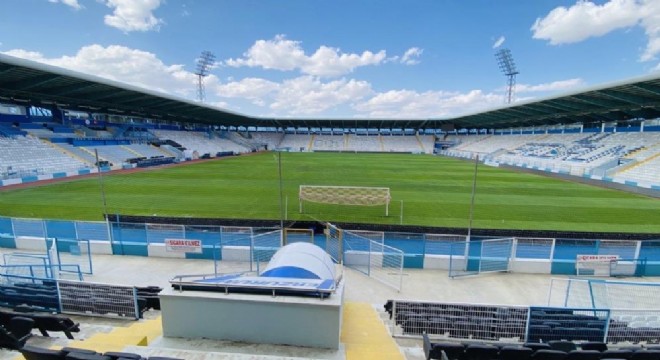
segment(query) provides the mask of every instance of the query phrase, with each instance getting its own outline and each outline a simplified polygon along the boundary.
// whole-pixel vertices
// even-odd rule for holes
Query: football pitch
[[[125,174],[109,174],[20,189],[0,191],[0,216],[54,219],[103,220],[104,207],[109,214],[217,218],[310,220],[454,227],[468,227],[474,170],[474,163],[457,159],[425,155],[393,154],[281,153],[281,178],[277,153],[261,153]],[[535,175],[479,165],[474,205],[473,228],[660,233],[660,200],[652,198]],[[367,186],[390,187],[392,198],[388,217],[383,206],[347,206],[305,203],[304,213],[299,213],[298,194],[299,185]]]

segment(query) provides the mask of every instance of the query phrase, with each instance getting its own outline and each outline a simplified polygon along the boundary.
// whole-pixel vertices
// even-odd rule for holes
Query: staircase
[[[415,134],[415,137],[423,153],[426,153],[426,150],[418,134]]]
[[[79,161],[90,166],[95,166],[94,162],[90,162],[89,160],[82,157],[62,147],[57,144],[50,141],[46,139],[39,139],[43,142],[47,144],[57,150],[66,154],[66,155]]]
[[[310,140],[307,148],[309,152],[313,150],[313,146],[316,135],[314,134],[312,134],[310,138]]]
[[[120,145],[121,148],[135,155],[137,156],[135,157],[145,157],[145,156],[139,153],[133,149],[129,147],[122,145]]]

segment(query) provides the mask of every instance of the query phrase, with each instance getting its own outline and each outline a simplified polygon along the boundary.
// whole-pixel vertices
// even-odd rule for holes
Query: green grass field
[[[282,153],[282,180],[287,220],[295,219],[396,224],[423,225],[467,228],[474,164],[456,159],[422,155],[383,154]],[[230,158],[129,174],[103,175],[108,212],[121,214],[196,217],[280,219],[280,199],[277,154],[263,153],[255,155]],[[478,174],[473,227],[490,228],[660,233],[660,201],[656,199],[539,176],[505,170],[481,165]],[[99,179],[96,177],[22,189],[0,192],[0,216],[60,219],[102,220],[103,206]],[[305,214],[298,214],[298,188],[300,184],[315,185],[374,186],[391,187],[392,200],[389,217],[384,217],[384,207],[337,206],[305,203]]]

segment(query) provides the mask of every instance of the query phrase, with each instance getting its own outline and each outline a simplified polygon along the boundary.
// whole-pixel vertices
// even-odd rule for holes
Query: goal
[[[389,216],[389,205],[391,200],[390,189],[385,187],[367,187],[345,186],[326,186],[300,185],[299,192],[299,212],[303,214],[304,210],[303,205],[304,201],[319,203],[341,205],[370,206],[374,206],[385,205],[385,215]]]

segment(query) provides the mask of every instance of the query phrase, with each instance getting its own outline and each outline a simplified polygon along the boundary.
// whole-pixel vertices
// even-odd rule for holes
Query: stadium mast
[[[516,75],[520,73],[517,69],[510,50],[505,48],[502,48],[495,53],[496,58],[499,66],[504,75],[506,76],[508,81],[506,103],[510,104],[513,100],[514,96],[516,81]]]
[[[205,96],[205,91],[203,82],[205,77],[209,75],[209,70],[214,63],[215,59],[215,55],[209,51],[203,51],[198,59],[197,59],[195,75],[197,75],[198,79],[198,86],[197,91],[198,99],[200,102],[204,102]]]

